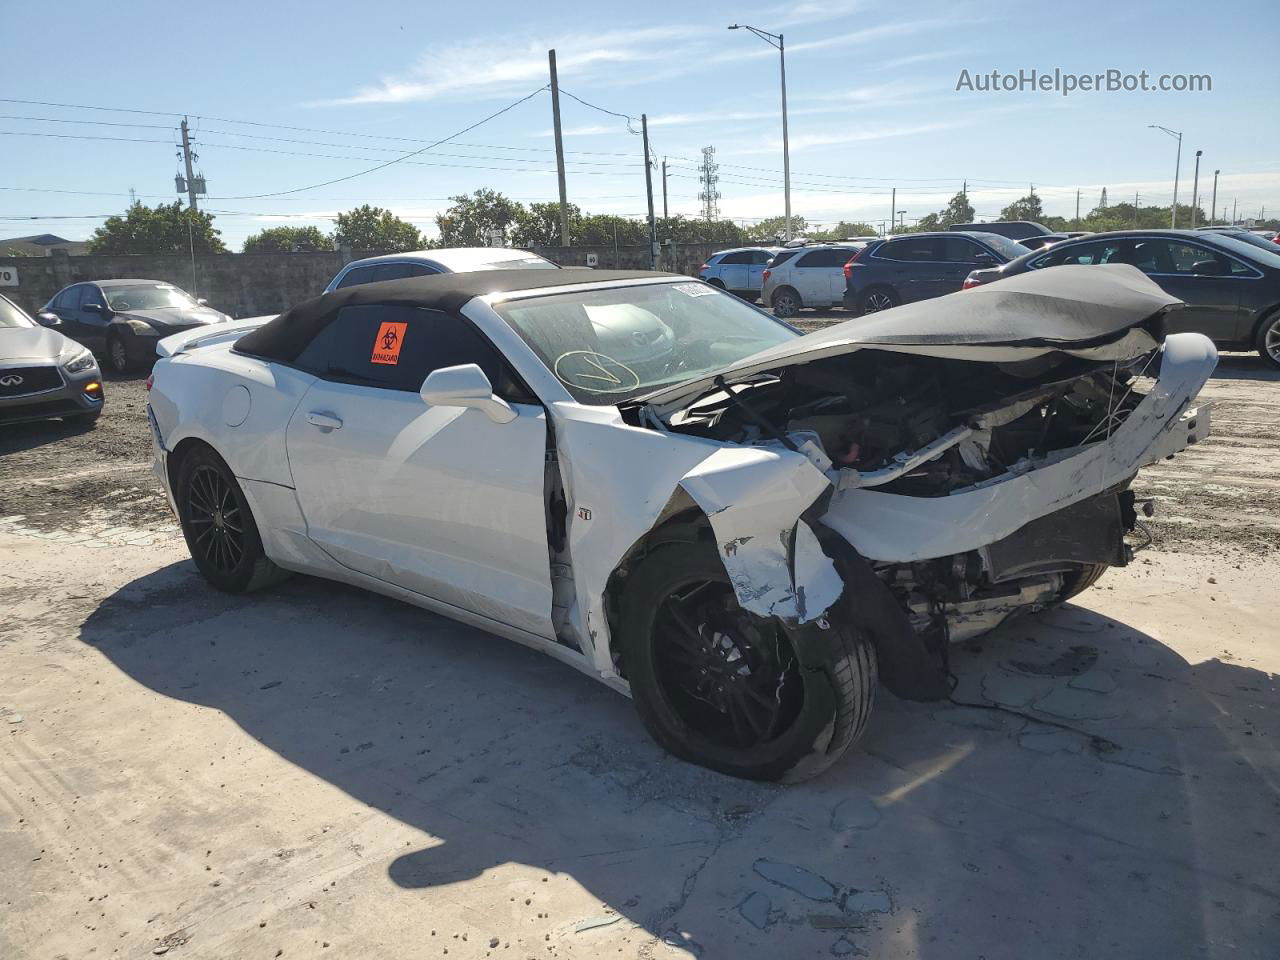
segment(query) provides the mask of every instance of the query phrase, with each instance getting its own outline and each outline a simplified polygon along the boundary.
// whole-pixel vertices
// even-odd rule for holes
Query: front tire
[[[182,530],[194,562],[201,573],[213,587],[229,593],[250,592],[282,579],[287,574],[266,557],[256,523],[243,492],[229,468],[211,449],[201,446],[190,452],[179,464],[175,494]]]
[[[641,560],[625,583],[621,603],[620,647],[634,702],[645,727],[660,745],[682,759],[740,778],[796,782],[813,777],[834,764],[864,731],[877,683],[876,657],[867,638],[848,624],[791,626],[746,612],[738,604],[721,559],[710,543],[661,546]]]
[[[1261,357],[1272,366],[1280,368],[1280,310],[1274,312],[1263,321],[1256,339],[1256,348]]]

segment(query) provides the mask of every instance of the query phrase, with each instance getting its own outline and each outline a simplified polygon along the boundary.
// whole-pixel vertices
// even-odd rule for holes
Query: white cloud
[[[313,103],[324,106],[425,101],[448,95],[499,96],[527,90],[548,80],[547,49],[557,48],[557,72],[562,79],[585,76],[600,67],[657,60],[672,56],[672,43],[691,34],[689,27],[655,27],[546,38],[440,45],[429,48],[405,75],[382,77],[378,83],[364,87],[349,96]]]

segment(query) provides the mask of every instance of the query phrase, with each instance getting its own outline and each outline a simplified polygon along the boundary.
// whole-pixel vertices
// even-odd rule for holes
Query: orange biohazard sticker
[[[382,322],[375,338],[370,362],[377,364],[397,365],[408,323],[400,322]]]

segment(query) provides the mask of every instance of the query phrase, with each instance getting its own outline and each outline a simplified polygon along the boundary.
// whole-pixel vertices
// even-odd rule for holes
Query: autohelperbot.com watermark
[[[1154,74],[1146,70],[1131,72],[1114,68],[1092,73],[1075,73],[1056,68],[1052,70],[1022,69],[1015,72],[989,71],[977,72],[962,68],[956,83],[956,91],[981,92],[1032,92],[1055,93],[1065,97],[1078,92],[1099,93],[1134,92],[1211,92],[1213,87],[1212,75],[1207,74],[1169,73]]]

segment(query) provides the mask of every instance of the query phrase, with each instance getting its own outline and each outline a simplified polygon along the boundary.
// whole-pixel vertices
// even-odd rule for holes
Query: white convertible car
[[[1193,401],[1217,362],[1213,344],[1200,334],[1162,335],[1164,313],[1181,306],[1131,266],[1056,267],[804,335],[733,296],[684,277],[653,273],[567,270],[437,275],[349,287],[307,302],[281,315],[163,339],[148,398],[156,467],[200,572],[219,590],[249,591],[293,570],[358,585],[431,609],[544,651],[631,695],[648,730],[674,754],[732,775],[763,779],[804,779],[831,765],[863,731],[878,683],[909,699],[947,696],[947,645],[1073,596],[1132,553],[1124,538],[1137,522],[1131,483],[1141,466],[1174,454],[1209,432],[1208,410]]]

